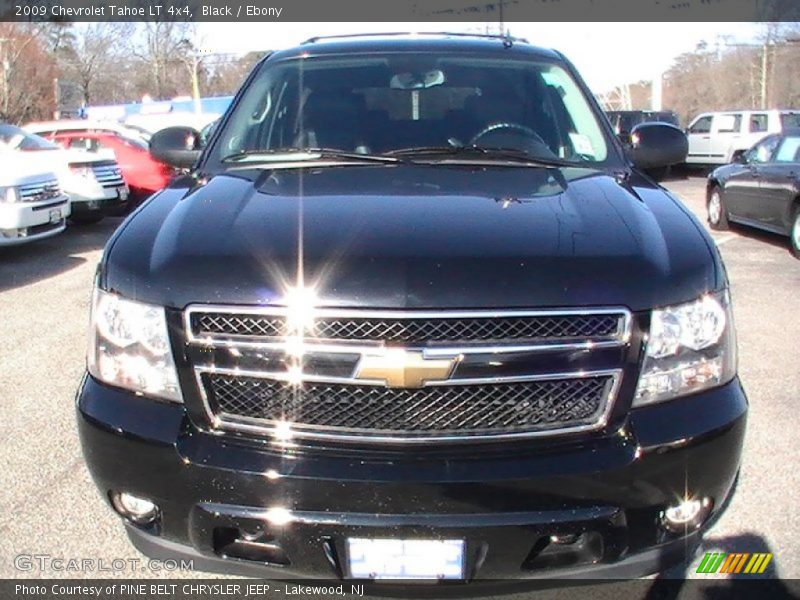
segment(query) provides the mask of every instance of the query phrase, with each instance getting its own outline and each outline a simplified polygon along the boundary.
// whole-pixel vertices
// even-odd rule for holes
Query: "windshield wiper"
[[[393,150],[385,153],[386,156],[394,157],[399,156],[412,160],[416,158],[422,158],[429,162],[431,157],[441,157],[437,162],[467,159],[473,159],[468,162],[478,161],[482,162],[487,161],[504,164],[553,168],[568,166],[576,166],[576,164],[556,157],[547,157],[535,156],[521,150],[505,148],[488,148],[477,146],[429,146],[425,147],[415,147]]]
[[[374,162],[388,164],[401,162],[400,158],[390,156],[339,150],[330,148],[282,148],[276,149],[249,150],[235,153],[222,158],[222,163],[239,163],[243,164],[256,163],[271,163],[305,161],[334,160],[344,160],[360,162]]]

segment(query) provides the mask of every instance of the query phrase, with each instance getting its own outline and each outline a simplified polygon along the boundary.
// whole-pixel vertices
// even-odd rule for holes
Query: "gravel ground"
[[[103,504],[83,464],[76,432],[73,405],[74,393],[83,372],[90,290],[96,265],[105,242],[120,220],[110,218],[94,226],[69,228],[64,235],[23,247],[0,249],[0,354],[2,361],[0,388],[4,414],[0,422],[0,489],[0,577],[104,576],[96,573],[21,572],[14,567],[14,557],[20,554],[48,554],[59,557],[124,558],[142,558],[130,545],[116,516]],[[740,349],[740,374],[752,405],[739,488],[726,514],[706,538],[705,549],[733,552],[774,552],[771,574],[787,578],[800,578],[800,526],[795,495],[800,489],[800,475],[794,461],[800,441],[800,429],[796,424],[796,392],[800,387],[800,371],[795,343],[800,336],[800,322],[797,318],[800,263],[789,254],[786,238],[740,229],[715,234],[731,278]],[[704,221],[704,179],[694,176],[664,182]],[[123,573],[129,577],[167,576],[163,571],[141,570]],[[611,586],[603,595],[618,595]],[[207,574],[182,573],[193,578]]]

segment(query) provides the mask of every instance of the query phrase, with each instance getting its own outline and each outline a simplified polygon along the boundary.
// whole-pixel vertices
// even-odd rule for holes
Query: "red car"
[[[153,193],[165,187],[169,183],[176,173],[173,168],[153,158],[150,153],[148,143],[134,131],[111,123],[95,123],[79,120],[65,120],[30,124],[25,127],[27,131],[38,134],[66,148],[77,148],[92,152],[113,154],[121,168],[124,179],[130,189],[133,202],[137,205]]]

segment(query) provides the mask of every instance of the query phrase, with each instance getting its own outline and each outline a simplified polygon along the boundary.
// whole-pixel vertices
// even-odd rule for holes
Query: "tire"
[[[800,259],[800,207],[795,210],[795,211],[790,232],[790,249],[795,258]]]
[[[81,215],[74,215],[70,217],[71,222],[78,225],[89,225],[94,224],[100,222],[103,218],[103,214],[85,214]]]
[[[719,187],[714,187],[711,191],[707,203],[708,222],[711,229],[721,231],[729,229],[728,216],[723,196]]]

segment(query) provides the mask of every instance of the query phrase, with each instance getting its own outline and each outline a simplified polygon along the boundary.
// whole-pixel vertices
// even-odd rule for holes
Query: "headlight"
[[[18,201],[19,197],[16,188],[12,186],[13,187],[0,187],[0,203],[14,203]]]
[[[635,407],[667,400],[725,384],[736,375],[736,341],[729,296],[726,291],[715,295],[706,295],[693,302],[654,310],[652,314],[649,336],[646,342],[645,356],[633,405]]]
[[[88,369],[91,375],[103,382],[142,394],[179,402],[183,401],[169,341],[164,308],[125,299],[117,295],[96,289],[93,298],[90,347],[88,354]]]

